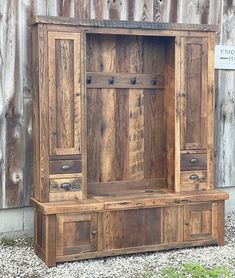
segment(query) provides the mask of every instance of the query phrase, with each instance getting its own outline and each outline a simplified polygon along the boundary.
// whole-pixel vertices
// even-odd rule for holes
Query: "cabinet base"
[[[36,207],[35,216],[35,252],[50,268],[60,262],[135,253],[142,252],[163,250],[208,245],[224,245],[224,200],[228,197],[226,193],[214,190],[206,192],[175,193],[168,196],[151,196],[145,198],[141,201],[136,198],[125,198],[125,201],[120,202],[118,198],[103,200],[91,199],[75,201],[60,202],[40,203],[33,199],[32,202]]]

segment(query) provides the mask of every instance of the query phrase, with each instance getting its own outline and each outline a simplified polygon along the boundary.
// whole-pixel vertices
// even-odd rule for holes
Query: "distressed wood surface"
[[[224,0],[215,1],[209,0],[161,0],[38,0],[0,0],[0,134],[0,208],[20,207],[29,204],[29,198],[34,190],[33,182],[32,133],[32,68],[31,47],[32,43],[31,34],[32,27],[27,25],[35,15],[74,17],[93,19],[112,19],[151,22],[161,22],[201,24],[219,24],[219,31],[217,43],[235,45],[235,20],[234,13],[235,5],[234,1]],[[235,186],[235,168],[233,167],[235,158],[234,127],[235,129],[234,99],[235,75],[234,71],[216,71],[216,119],[215,123],[216,163],[216,176],[215,181],[217,186]]]

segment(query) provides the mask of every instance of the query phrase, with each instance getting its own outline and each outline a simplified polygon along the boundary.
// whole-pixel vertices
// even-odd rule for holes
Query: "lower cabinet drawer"
[[[201,190],[205,190],[210,189],[208,184],[207,183],[207,171],[203,170],[197,171],[181,171],[181,191],[188,191]]]
[[[93,252],[97,250],[97,235],[98,237],[97,228],[97,213],[85,213],[81,214],[58,214],[56,218],[56,223],[57,227],[56,232],[56,255],[61,256],[82,253],[89,252]]]
[[[49,200],[52,201],[58,201],[67,200],[80,199],[82,196],[82,177],[77,177],[75,178],[58,178],[50,179],[50,189]]]

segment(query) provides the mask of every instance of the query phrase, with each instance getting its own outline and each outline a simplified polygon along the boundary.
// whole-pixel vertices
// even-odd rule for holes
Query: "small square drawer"
[[[203,170],[200,170],[196,171],[181,171],[181,191],[184,191],[205,190],[209,189],[209,186],[207,182],[207,171]]]
[[[50,179],[50,192],[64,192],[77,191],[81,191],[82,189],[82,177],[78,177],[74,178],[66,178],[60,179],[62,178],[54,179]]]
[[[82,165],[81,160],[52,160],[54,161],[50,161],[50,174],[58,174],[75,173],[81,173],[82,171]]]
[[[207,168],[207,154],[181,154],[181,170],[206,170]]]

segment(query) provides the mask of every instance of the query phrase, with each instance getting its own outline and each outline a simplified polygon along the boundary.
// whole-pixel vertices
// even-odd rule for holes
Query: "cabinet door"
[[[81,37],[81,33],[49,32],[48,35],[48,52],[49,66],[48,70],[49,78],[49,143],[50,155],[72,155],[81,153],[81,63],[80,65],[81,58],[80,43]]]
[[[96,251],[97,247],[97,213],[88,213],[86,214],[67,214],[57,215],[57,229],[56,252],[57,256],[63,255],[76,254],[82,252],[87,252]]]
[[[208,129],[208,106],[213,105],[208,98],[208,38],[182,38],[181,45],[181,150],[200,149],[207,149]]]
[[[184,211],[184,218],[185,224],[184,222],[185,227],[184,230],[184,241],[201,240],[212,239],[212,203],[199,203],[197,204],[190,204],[185,206]]]

